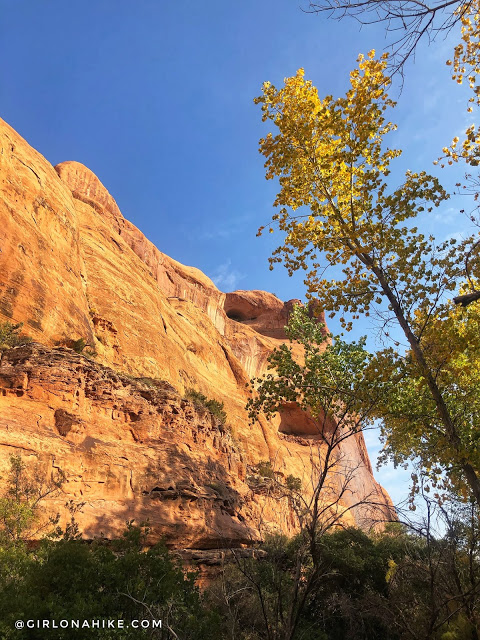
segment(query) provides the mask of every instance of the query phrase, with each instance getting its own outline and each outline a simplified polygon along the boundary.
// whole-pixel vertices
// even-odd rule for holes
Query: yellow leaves
[[[386,54],[377,60],[372,50],[365,56],[359,56],[359,67],[350,73],[351,87],[345,96],[336,99],[329,95],[321,99],[311,81],[305,80],[305,71],[301,69],[278,89],[269,83],[263,84],[263,94],[254,101],[261,106],[263,119],[274,123],[276,134],[270,133],[260,141],[260,152],[265,156],[266,178],[278,178],[279,188],[274,205],[281,208],[281,216],[274,221],[285,234],[285,244],[277,249],[270,263],[284,262],[290,274],[300,268],[308,270],[307,264],[317,264],[322,253],[328,263],[343,265],[346,279],[338,282],[318,278],[315,269],[308,272],[306,281],[310,290],[321,298],[325,309],[337,311],[344,307],[354,318],[369,313],[371,304],[382,302],[371,268],[377,264],[375,254],[386,257],[394,246],[399,253],[389,265],[392,276],[403,268],[412,271],[407,259],[423,246],[416,236],[407,237],[396,229],[397,223],[415,216],[422,208],[411,204],[423,199],[437,205],[446,196],[434,179],[423,173],[409,173],[403,186],[392,194],[387,195],[385,177],[389,172],[390,162],[401,154],[401,150],[382,148],[383,136],[397,127],[383,116],[386,109],[395,105],[386,92],[390,80],[385,76]],[[402,285],[408,291],[412,280],[409,275]],[[349,329],[352,323],[344,319],[342,323]]]
[[[477,84],[477,77],[480,67],[480,0],[473,0],[473,3],[463,4],[458,8],[464,13],[461,18],[462,24],[461,34],[462,42],[455,47],[453,60],[448,60],[447,65],[453,67],[452,79],[459,84],[462,84],[466,76],[470,87],[473,91],[476,97],[468,101],[471,102],[476,101],[480,105],[480,97],[479,88]],[[472,112],[472,108],[469,106],[466,111]],[[468,162],[468,157],[464,156]]]
[[[468,99],[467,113],[473,112],[472,104],[480,105],[480,86],[477,82],[477,75],[480,70],[480,0],[474,0],[467,5],[461,5],[461,10],[465,12],[462,18],[462,42],[455,47],[453,60],[448,60],[447,65],[453,67],[452,79],[461,85],[466,77],[474,95]],[[448,160],[449,165],[461,158],[472,165],[478,163],[479,137],[472,134],[474,127],[469,127],[466,132],[461,151],[457,155],[454,150],[459,141],[458,137],[454,138],[449,148],[444,148],[443,152]]]

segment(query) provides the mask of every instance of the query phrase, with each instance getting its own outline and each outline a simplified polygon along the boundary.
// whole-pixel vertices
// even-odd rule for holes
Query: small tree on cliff
[[[0,353],[5,350],[14,347],[26,344],[32,341],[32,339],[21,332],[23,325],[23,323],[14,324],[9,322],[0,323]]]
[[[265,82],[262,95],[255,100],[262,108],[264,121],[270,120],[279,131],[260,140],[260,151],[266,158],[267,179],[279,177],[280,188],[274,204],[281,210],[273,216],[273,224],[286,234],[284,244],[275,251],[271,263],[284,262],[290,273],[305,268],[309,296],[316,296],[330,313],[342,312],[341,321],[348,330],[352,324],[344,316],[350,312],[352,320],[375,313],[384,335],[388,337],[391,325],[396,326],[406,339],[406,351],[400,351],[398,342],[374,355],[365,371],[373,394],[382,396],[373,413],[382,420],[383,433],[387,440],[386,453],[398,461],[414,457],[435,482],[444,471],[457,490],[471,490],[480,505],[480,440],[478,436],[480,413],[477,391],[480,367],[476,310],[453,309],[446,297],[466,281],[462,263],[466,252],[478,239],[473,236],[457,247],[454,240],[437,244],[433,237],[426,238],[414,225],[415,218],[449,198],[435,177],[408,171],[400,187],[390,190],[387,181],[390,162],[399,156],[401,151],[384,147],[382,138],[396,127],[385,119],[386,111],[395,105],[386,92],[390,82],[385,74],[387,55],[376,61],[373,51],[366,58],[359,56],[359,67],[350,74],[351,88],[343,98],[319,97],[316,89],[301,70],[279,90]],[[337,280],[323,278],[326,266],[338,265],[343,275]]]

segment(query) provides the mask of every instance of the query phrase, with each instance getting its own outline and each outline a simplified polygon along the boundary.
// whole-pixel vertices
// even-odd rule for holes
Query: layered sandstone
[[[241,514],[248,488],[245,484],[245,463],[240,449],[229,431],[208,412],[183,399],[169,383],[147,379],[136,379],[97,364],[65,347],[53,349],[34,343],[5,351],[0,364],[0,392],[3,399],[1,406],[8,407],[0,421],[5,430],[2,445],[21,450],[24,457],[41,458],[47,478],[59,467],[67,479],[50,501],[53,507],[61,512],[66,497],[72,496],[86,503],[76,518],[84,535],[90,538],[102,533],[108,536],[121,534],[126,520],[149,521],[156,538],[160,530],[168,543],[183,547],[204,548],[228,546],[232,540],[246,544],[255,537]]]
[[[5,473],[9,453],[17,451],[40,462],[46,471],[58,466],[67,474],[62,495],[51,499],[51,508],[57,508],[69,498],[84,504],[78,519],[85,536],[116,535],[127,519],[150,519],[153,540],[165,535],[172,546],[199,549],[247,545],[262,535],[259,526],[293,533],[297,524],[289,500],[272,495],[252,479],[257,462],[271,460],[280,478],[294,475],[307,484],[312,475],[311,450],[320,439],[314,423],[294,407],[287,407],[281,419],[250,424],[245,413],[248,380],[265,372],[269,353],[286,339],[283,328],[295,301],[284,303],[272,294],[259,291],[223,293],[198,269],[186,267],[162,253],[123,217],[112,196],[90,170],[77,162],[65,162],[54,168],[5,123],[0,123],[0,321],[24,322],[24,329],[36,343],[4,352],[0,364],[0,463]],[[355,470],[354,494],[345,495],[345,507],[364,496],[373,496],[384,516],[388,514],[389,499],[374,479],[361,434],[346,440],[343,454]],[[224,403],[228,418],[225,426],[217,424],[211,415],[184,399],[185,391],[192,388]],[[94,360],[74,353],[68,346],[82,337],[97,354]],[[345,517],[347,521],[365,525],[366,512],[356,508]]]

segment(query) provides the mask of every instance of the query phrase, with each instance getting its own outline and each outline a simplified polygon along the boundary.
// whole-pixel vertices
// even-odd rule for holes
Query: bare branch
[[[433,42],[439,35],[446,35],[459,23],[466,12],[470,9],[472,1],[449,0],[426,2],[419,0],[322,0],[318,2],[310,2],[308,8],[302,10],[308,13],[326,13],[329,17],[339,20],[348,17],[355,19],[362,25],[383,24],[387,33],[392,36],[388,47],[391,51],[390,71],[393,75],[399,73],[403,78],[403,69],[406,62],[415,56],[416,49],[421,40],[425,40],[429,43]]]

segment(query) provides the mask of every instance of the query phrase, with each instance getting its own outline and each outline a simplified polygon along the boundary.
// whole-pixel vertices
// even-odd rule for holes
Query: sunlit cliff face
[[[4,352],[0,364],[0,466],[5,478],[10,453],[17,450],[27,462],[37,462],[47,475],[59,467],[67,477],[61,493],[46,500],[48,509],[62,512],[67,499],[84,505],[76,518],[85,537],[117,535],[131,518],[151,521],[151,542],[164,536],[173,547],[208,549],[251,544],[270,529],[294,534],[298,524],[289,500],[258,491],[250,479],[258,462],[271,460],[278,477],[312,478],[311,441],[297,435],[312,435],[310,419],[292,405],[274,420],[249,424],[245,409],[248,380],[265,372],[270,351],[285,340],[284,328],[294,301],[285,304],[272,294],[260,291],[221,292],[200,270],[185,266],[160,252],[142,233],[122,216],[114,200],[93,173],[79,163],[65,162],[54,168],[5,123],[0,125],[0,321],[24,322],[23,330],[37,343]],[[357,502],[359,495],[375,495],[381,512],[388,513],[389,498],[374,480],[361,434],[348,441],[348,457],[357,470],[354,493],[344,498]],[[223,403],[228,418],[223,426],[206,410],[183,397],[189,388]],[[352,509],[345,521],[365,525],[362,513]],[[80,355],[68,347],[82,338],[89,348]]]

